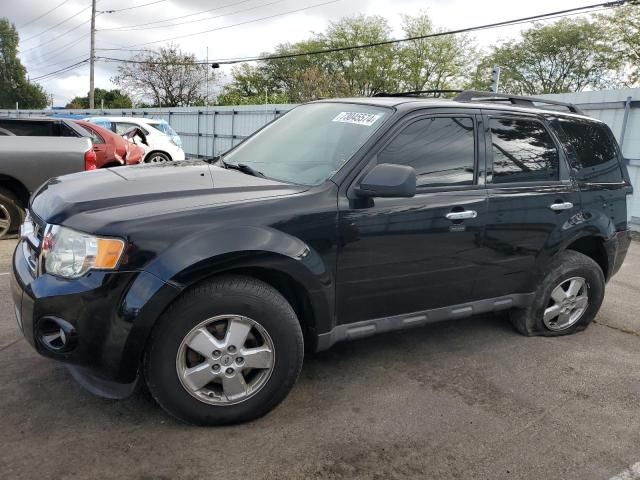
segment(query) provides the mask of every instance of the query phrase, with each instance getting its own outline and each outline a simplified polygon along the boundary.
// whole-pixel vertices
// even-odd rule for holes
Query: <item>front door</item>
[[[473,115],[456,113],[412,117],[398,127],[368,165],[386,163],[413,166],[417,175],[417,194],[412,198],[388,198],[358,199],[346,193],[339,199],[339,230],[342,244],[338,253],[336,309],[338,323],[347,323],[411,313],[467,302],[472,299],[474,281],[478,270],[477,253],[481,243],[486,206],[486,192],[482,181],[483,175],[477,164],[484,158],[479,147],[477,118]]]

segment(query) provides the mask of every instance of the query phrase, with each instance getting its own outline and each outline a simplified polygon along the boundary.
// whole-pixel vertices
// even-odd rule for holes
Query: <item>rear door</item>
[[[487,126],[486,137],[488,209],[482,256],[488,260],[476,288],[477,293],[483,297],[490,298],[516,293],[527,293],[533,291],[551,255],[555,251],[579,218],[580,208],[580,198],[577,186],[570,180],[568,166],[565,156],[556,139],[543,119],[535,115],[520,114],[516,115],[511,112],[485,111],[484,120]]]
[[[481,129],[475,111],[437,114],[416,114],[399,123],[374,152],[361,175],[376,164],[387,163],[413,166],[417,175],[417,194],[412,198],[386,198],[360,199],[341,190],[339,201],[339,229],[341,244],[338,255],[337,278],[337,323],[349,323],[416,312],[468,302],[473,298],[473,285],[481,263],[477,255],[481,242],[483,226],[486,216],[486,194],[484,186],[484,147],[478,134]]]

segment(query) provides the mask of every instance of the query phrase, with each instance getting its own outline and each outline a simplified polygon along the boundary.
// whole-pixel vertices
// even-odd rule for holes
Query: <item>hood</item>
[[[118,212],[135,210],[137,216],[141,216],[183,210],[200,206],[252,201],[303,192],[307,187],[251,176],[235,170],[220,168],[201,161],[180,161],[149,165],[140,165],[98,170],[68,175],[51,179],[35,192],[30,203],[30,209],[40,218],[48,223],[59,224],[70,217],[82,213],[99,213],[104,216],[116,216]]]

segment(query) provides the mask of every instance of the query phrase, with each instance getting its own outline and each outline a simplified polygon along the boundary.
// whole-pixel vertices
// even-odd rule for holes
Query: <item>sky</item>
[[[205,59],[208,51],[209,60],[254,56],[269,50],[279,43],[294,42],[308,38],[312,32],[323,32],[330,22],[358,14],[379,15],[387,19],[395,37],[401,37],[401,14],[416,15],[422,11],[428,13],[437,27],[455,29],[474,26],[592,4],[590,0],[539,0],[535,1],[497,0],[474,1],[470,0],[98,0],[96,24],[96,55],[115,58],[129,58],[139,49],[159,48],[172,41],[185,52],[194,53],[198,59]],[[91,0],[0,0],[0,16],[7,17],[18,29],[20,35],[19,56],[33,80],[89,58]],[[89,67],[86,63],[75,69],[37,80],[54,99],[54,106],[63,106],[76,96],[86,96],[89,86]],[[517,37],[526,24],[474,32],[472,36],[480,47],[487,48],[502,41]],[[116,87],[110,80],[116,72],[117,64],[98,61],[96,65],[95,87],[111,89]],[[159,23],[127,29],[128,26],[153,23]],[[228,76],[228,66],[220,74]]]

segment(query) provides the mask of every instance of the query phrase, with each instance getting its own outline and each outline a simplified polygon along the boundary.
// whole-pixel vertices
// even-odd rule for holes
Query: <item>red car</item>
[[[96,154],[96,162],[97,168],[107,168],[116,166],[131,165],[140,163],[144,156],[145,151],[141,146],[131,143],[115,133],[111,131],[86,121],[76,120],[75,122],[90,133],[93,141],[93,149]]]

